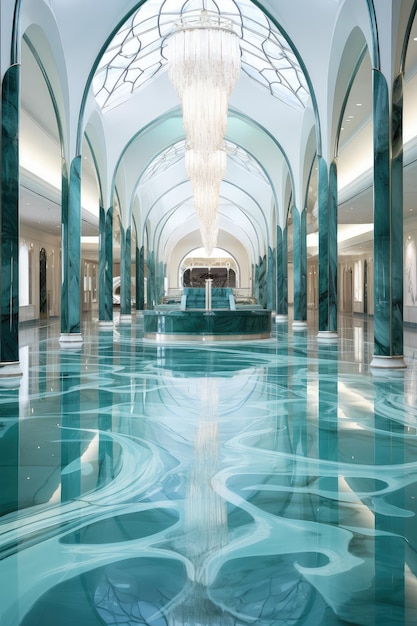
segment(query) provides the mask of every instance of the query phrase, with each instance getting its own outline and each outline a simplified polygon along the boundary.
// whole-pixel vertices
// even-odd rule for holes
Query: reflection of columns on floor
[[[276,309],[276,252],[270,247],[268,247],[267,275],[267,298],[266,307],[268,310],[275,311]]]
[[[147,249],[147,309],[153,310],[155,302],[155,256],[153,251]]]
[[[277,226],[277,307],[277,321],[282,320],[287,322],[288,316],[288,253],[287,226],[283,229]]]
[[[131,321],[131,239],[131,226],[127,227],[125,231],[121,224],[120,229],[120,248],[121,252],[120,269],[120,321]]]
[[[19,313],[18,272],[19,242],[19,144],[18,140],[19,118],[20,65],[14,65],[7,70],[3,79],[1,108],[1,179],[0,230],[1,254],[1,295],[0,358],[0,387],[2,384],[1,379],[7,379],[11,377],[20,378],[21,372],[19,365],[19,339],[18,335]]]
[[[333,344],[318,344],[318,357],[319,361],[318,372],[318,396],[319,438],[318,446],[320,460],[325,462],[321,465],[319,484],[321,491],[329,492],[332,497],[320,496],[320,503],[317,520],[322,523],[337,525],[339,521],[338,501],[339,483],[339,473],[338,469],[339,453],[338,442],[339,438],[338,431],[338,343]]]
[[[106,435],[107,430],[110,434],[113,427],[113,388],[109,388],[105,385],[100,384],[98,391],[98,428],[99,432],[98,453],[98,476],[97,481],[99,487],[106,484],[114,478],[114,445],[113,438]],[[99,330],[100,359],[98,364],[100,380],[105,380],[114,367],[113,350],[113,334],[103,330]]]
[[[306,277],[307,267],[306,232],[306,210],[299,212],[297,208],[293,206],[292,210],[293,224],[293,254],[294,276],[294,313],[293,330],[304,330],[307,326],[307,295],[306,291],[307,285]]]
[[[101,326],[109,325],[113,326],[113,229],[113,211],[112,207],[106,211],[100,206],[100,214],[99,227],[100,231],[99,244],[99,321]]]
[[[61,390],[61,415],[59,420],[61,427],[61,464],[62,468],[61,475],[61,502],[66,502],[81,495],[81,480],[82,474],[81,469],[80,396],[80,361],[81,355],[80,351],[71,351],[61,352],[61,370],[60,374]]]
[[[62,184],[62,277],[61,302],[61,335],[59,340],[62,345],[82,342],[80,319],[81,234],[81,156],[76,156],[73,161],[70,168],[70,174],[68,179],[66,164],[63,165]]]
[[[319,215],[318,224],[319,228],[318,299],[319,327],[318,338],[337,338],[337,173],[336,164],[332,162],[328,171],[327,165],[324,159],[318,156],[318,207]]]
[[[402,116],[403,80],[401,74],[395,82],[393,88],[393,98],[392,114],[390,114],[389,91],[385,77],[378,70],[373,70],[374,83],[373,103],[374,125],[374,356],[370,367],[404,368],[405,364],[403,357],[403,183],[403,156]]]
[[[145,306],[145,249],[142,245],[139,252],[139,261],[137,264],[137,283],[138,295],[136,303],[136,309],[143,310]]]
[[[408,624],[404,611],[406,578],[405,580],[406,556],[405,521],[404,512],[408,509],[403,487],[375,499],[381,503],[381,513],[376,506],[375,516],[375,624]],[[407,435],[405,425],[378,413],[379,398],[387,398],[388,393],[387,386],[391,387],[393,396],[403,397],[404,391],[404,379],[400,373],[401,378],[391,380],[385,376],[375,382],[375,401],[374,426],[375,430],[374,449],[374,466],[383,468],[400,467],[412,459],[404,459],[404,442]],[[410,596],[415,598],[415,589],[410,586],[409,590]],[[376,484],[375,491],[385,486]],[[407,606],[411,604],[409,599]]]
[[[135,307],[137,311],[143,309],[143,304],[141,307],[141,301],[143,298],[142,291],[143,293],[143,278],[141,282],[141,251],[138,246],[137,241],[138,239],[136,235],[135,254]]]

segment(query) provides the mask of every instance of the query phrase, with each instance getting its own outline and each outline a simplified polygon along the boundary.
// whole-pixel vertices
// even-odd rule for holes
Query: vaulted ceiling
[[[290,205],[308,209],[308,232],[317,232],[317,195],[316,152],[329,161],[337,154],[339,183],[339,232],[353,243],[352,234],[365,238],[351,226],[373,223],[372,182],[372,53],[371,24],[366,1],[332,0],[217,0],[149,0],[145,1],[75,0],[70,3],[59,0],[22,1],[21,222],[52,236],[60,236],[61,158],[70,161],[81,150],[83,161],[82,179],[83,235],[97,236],[99,207],[108,208],[116,199],[122,224],[127,225],[133,218],[139,240],[147,229],[148,243],[168,263],[177,248],[189,251],[200,244],[191,186],[184,171],[185,144],[180,102],[167,74],[166,45],[177,18],[204,10],[229,18],[241,38],[242,72],[230,99],[226,144],[228,169],[221,186],[219,210],[219,245],[230,250],[240,245],[251,259],[258,257],[273,240],[276,225],[284,226]],[[404,130],[406,143],[404,213],[408,220],[417,211],[414,148],[417,132],[412,103],[416,102],[417,46],[412,31],[407,55]],[[317,251],[312,241],[310,253]]]

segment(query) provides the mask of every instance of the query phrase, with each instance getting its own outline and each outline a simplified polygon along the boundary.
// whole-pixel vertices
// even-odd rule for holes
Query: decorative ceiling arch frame
[[[91,153],[93,161],[99,189],[99,198],[100,206],[103,206],[103,202],[102,183],[98,163],[94,149],[87,132],[85,132],[84,137],[87,144]]]
[[[57,123],[60,146],[61,158],[64,158],[64,153],[63,149],[64,143],[64,136],[62,122],[58,104],[56,98],[51,82],[50,83],[49,77],[42,60],[39,55],[36,48],[33,46],[32,42],[28,36],[26,31],[22,38],[28,47],[38,66],[43,78],[53,106],[55,117]]]
[[[315,92],[309,73],[303,59],[294,43],[286,31],[269,10],[263,6],[262,0],[251,0],[253,4],[259,8],[268,18],[286,40],[297,60],[303,73],[308,86],[309,91],[316,125],[316,134],[317,152],[321,154],[322,150],[321,127],[320,117]]]
[[[403,44],[400,61],[400,72],[404,74],[405,73],[405,69],[407,53],[410,40],[411,31],[413,24],[417,11],[417,0],[414,0],[412,8],[410,12],[409,18],[406,29]]]
[[[190,196],[183,200],[163,215],[157,222],[153,230],[153,238],[154,250],[159,250],[162,234],[169,220],[177,209],[193,199],[191,194]],[[254,205],[258,207],[260,213],[263,217],[265,222],[265,232],[267,236],[268,234],[267,222],[262,209],[257,201],[249,194],[236,185],[232,185],[239,189],[241,192],[250,197]],[[232,204],[241,210],[252,226],[258,246],[259,251],[261,249],[258,231],[248,216],[246,211],[239,206],[234,201]],[[149,209],[144,220],[143,224],[148,223],[150,215],[155,206],[160,200],[161,200],[160,196]],[[164,191],[164,195],[168,194],[173,188]],[[189,182],[188,179],[181,182],[181,184],[185,184]],[[266,237],[267,244],[268,246],[268,240]],[[222,193],[220,197],[224,197]],[[193,207],[190,211],[194,211]],[[198,218],[197,214],[194,215]]]
[[[264,173],[271,187],[275,205],[277,224],[279,225],[285,221],[284,213],[281,220],[279,213],[279,204],[276,187],[267,168],[262,163],[254,151],[249,149],[242,141],[237,141],[231,133],[230,124],[235,120],[242,121],[266,136],[277,149],[280,154],[283,158],[287,166],[291,181],[293,192],[295,192],[295,187],[294,174],[287,154],[282,145],[272,133],[262,125],[238,111],[231,109],[229,113],[229,121],[225,137],[228,140],[239,145],[242,149],[246,150],[257,163]]]
[[[339,154],[339,145],[341,133],[341,130],[345,113],[350,94],[356,77],[359,71],[361,65],[366,55],[369,50],[366,44],[365,45],[357,60],[353,70],[346,88],[344,98],[340,109],[340,113],[337,126],[333,155],[336,159]],[[346,44],[349,43],[347,39]]]
[[[176,143],[185,139],[180,108],[176,107],[174,116],[172,111],[168,112],[149,123],[132,136],[120,154],[116,164],[111,187],[111,194],[116,185],[117,175],[120,165],[127,152],[132,145],[143,138],[146,134],[154,131],[160,133],[160,125],[166,123],[170,123],[174,120],[178,122],[179,132],[175,140],[168,138],[164,143],[160,150],[149,156],[138,173],[136,182],[131,191],[128,213],[130,219],[132,214],[134,199],[136,195],[143,175],[154,159],[161,155],[165,150]],[[260,135],[264,134],[268,138],[278,151],[283,158],[287,166],[292,183],[294,184],[293,176],[289,161],[281,145],[272,134],[261,125],[241,113],[231,110],[229,117],[234,118],[255,128]],[[247,152],[250,157],[255,161],[269,183],[274,197],[276,211],[279,204],[275,186],[267,167],[262,163],[256,154],[227,131],[225,138],[229,141]],[[149,218],[148,213],[143,223]]]

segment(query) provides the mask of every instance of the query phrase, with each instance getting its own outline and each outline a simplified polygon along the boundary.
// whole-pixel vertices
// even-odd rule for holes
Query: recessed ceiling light
[[[343,128],[342,126],[341,131],[344,131],[344,127]]]
[[[413,40],[416,41],[417,41],[417,37],[414,37]]]
[[[357,105],[358,107],[362,106],[362,103],[356,103],[356,107]]]

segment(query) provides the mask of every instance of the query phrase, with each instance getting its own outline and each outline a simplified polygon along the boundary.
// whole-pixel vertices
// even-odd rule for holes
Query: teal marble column
[[[276,236],[276,260],[277,264],[276,273],[276,291],[277,309],[276,307],[277,316],[281,317],[281,316],[285,317],[283,301],[283,284],[284,280],[283,271],[283,234],[282,230],[278,225]]]
[[[4,385],[2,380],[10,382],[12,378],[17,381],[22,374],[19,365],[19,338],[18,334],[19,312],[19,286],[18,282],[19,274],[18,268],[19,248],[19,111],[20,85],[20,65],[14,65],[8,69],[4,77],[2,87],[1,120],[1,194],[0,217],[1,269],[1,321],[0,332],[1,336],[0,347],[0,386]]]
[[[392,119],[390,115],[388,86],[384,76],[374,69],[373,74],[374,138],[374,355],[370,367],[405,368],[403,356],[403,185],[402,181],[403,163],[402,115],[403,83],[402,76],[398,77],[393,86]]]
[[[82,342],[80,316],[81,244],[81,156],[76,156],[71,164],[69,180],[65,164],[62,173],[62,279],[61,302],[61,335],[59,341],[62,346]]]
[[[337,203],[337,169],[334,161],[330,164],[329,172],[325,160],[318,155],[318,185],[319,237],[318,286],[318,339],[337,339],[337,334]]]
[[[113,246],[112,248],[113,238],[112,207],[106,212],[103,207],[100,207],[99,226],[99,324],[103,327],[113,327]]]
[[[337,231],[337,170],[336,163],[333,161],[330,166],[329,175],[329,303],[328,307],[329,331],[334,334],[337,334],[337,280],[338,258]]]
[[[269,310],[275,310],[276,303],[275,294],[276,293],[275,288],[276,283],[275,274],[275,257],[274,250],[270,247],[268,247],[267,267],[266,292],[266,308]]]
[[[406,537],[412,535],[411,526],[407,523],[414,514],[413,500],[409,497],[415,491],[407,489],[407,481],[399,482],[391,486],[390,493],[385,496],[374,497],[375,507],[374,519],[375,527],[374,547],[375,553],[375,624],[409,624],[404,608],[406,592],[406,567],[409,557],[409,547]],[[405,452],[404,444],[410,436],[409,428],[394,419],[387,419],[387,410],[384,406],[387,397],[404,398],[405,391],[404,376],[392,377],[382,376],[380,380],[375,379],[374,412],[374,467],[387,471],[391,468],[404,468],[415,461],[414,452],[409,455]],[[389,514],[379,509],[378,500],[384,503],[388,501],[393,513]],[[394,514],[395,510],[403,514]],[[382,407],[380,413],[378,407]]]
[[[139,247],[136,244],[135,249],[135,302],[136,310],[140,310],[144,306],[140,307],[141,291],[140,281],[141,277],[140,267],[141,261],[141,256]]]
[[[299,212],[297,208],[293,206],[292,210],[293,226],[293,256],[294,278],[294,313],[293,328],[302,330],[307,327],[306,286],[306,218],[305,211]]]
[[[138,277],[137,284],[138,291],[136,303],[137,309],[142,310],[145,308],[145,261],[145,249],[143,245],[139,252],[139,261],[137,264]]]
[[[13,389],[2,393],[2,401],[0,404],[0,423],[4,424],[4,429],[0,438],[0,468],[1,476],[0,503],[0,516],[19,510],[19,466],[20,452],[19,389]]]
[[[122,318],[127,319],[131,317],[131,227],[129,226],[126,230],[121,226],[120,232],[121,248],[120,275],[120,316],[122,322]]]
[[[147,254],[147,310],[154,310],[155,296],[155,274],[154,253],[148,249]]]
[[[265,254],[259,261],[258,271],[257,275],[258,293],[259,294],[258,299],[259,304],[261,304],[263,308],[267,308],[267,258]]]
[[[319,483],[323,491],[332,493],[332,497],[320,496],[316,519],[322,523],[337,525],[339,520],[338,500],[337,496],[339,489],[339,440],[338,417],[338,344],[318,345],[318,411],[319,439],[318,446],[319,458],[322,463],[322,471],[318,474],[322,477]],[[324,486],[320,484],[324,480]]]

